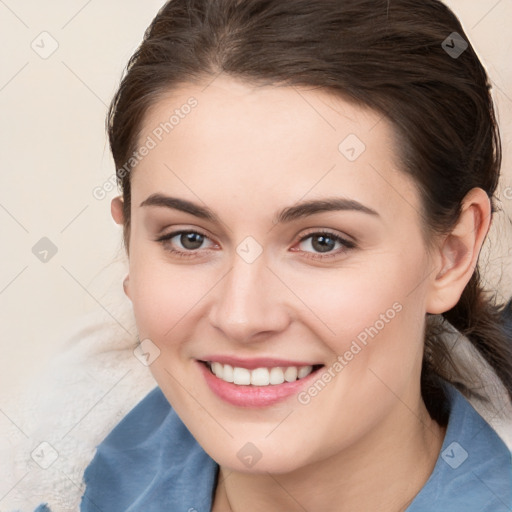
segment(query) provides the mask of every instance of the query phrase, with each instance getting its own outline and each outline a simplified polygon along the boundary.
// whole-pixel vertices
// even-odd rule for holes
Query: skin
[[[221,466],[213,511],[395,511],[404,510],[428,479],[439,455],[446,430],[430,418],[420,395],[420,380],[425,314],[445,312],[456,304],[473,271],[490,223],[490,203],[483,189],[474,189],[466,196],[460,220],[451,233],[434,239],[433,249],[428,252],[421,231],[420,198],[414,182],[401,171],[392,125],[379,115],[319,90],[287,87],[255,87],[222,75],[209,84],[184,85],[156,103],[144,119],[140,142],[192,95],[199,103],[132,171],[131,231],[129,245],[129,273],[123,287],[132,302],[140,339],[149,338],[161,352],[149,368],[166,397],[202,447]],[[306,406],[294,396],[281,403],[261,409],[235,407],[220,400],[210,391],[195,361],[213,353],[246,357],[275,357],[330,365],[350,348],[352,341],[397,302],[402,308]],[[377,211],[378,216],[356,211],[319,212],[287,223],[274,221],[277,212],[298,202],[327,197],[347,197]],[[215,223],[174,209],[139,205],[156,191],[209,207],[220,219]],[[196,230],[207,236],[197,250],[189,250],[178,235],[164,245],[155,241],[158,236],[182,229]],[[336,242],[330,258],[318,248],[318,237],[304,237],[325,229],[357,244],[351,250]],[[367,149],[351,163],[337,147],[350,134],[356,134]],[[250,235],[264,251],[250,264],[237,254],[236,248]],[[250,441],[262,456],[250,469],[236,455]],[[124,223],[121,197],[112,200],[112,216],[118,224]],[[196,254],[183,259],[169,252],[169,247]]]

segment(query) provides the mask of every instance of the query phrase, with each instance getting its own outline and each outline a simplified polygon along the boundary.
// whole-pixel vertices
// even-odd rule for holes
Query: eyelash
[[[343,248],[337,250],[339,251],[324,253],[313,253],[306,251],[307,256],[305,257],[312,259],[326,259],[336,257],[351,250],[356,248],[356,244],[354,242],[347,240],[332,232],[325,230],[321,230],[319,231],[313,231],[306,234],[297,242],[300,243],[314,236],[327,236],[333,240],[342,244]],[[193,230],[178,230],[162,236],[155,240],[163,246],[164,246],[165,250],[175,256],[182,258],[186,258],[197,257],[197,252],[201,249],[182,251],[166,247],[167,243],[173,238],[182,234],[196,234],[204,237],[209,238],[206,234]]]

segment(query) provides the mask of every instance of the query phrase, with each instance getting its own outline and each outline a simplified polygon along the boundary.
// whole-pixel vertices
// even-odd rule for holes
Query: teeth
[[[212,368],[213,373],[220,378],[223,378],[223,365],[217,362],[213,362],[211,366]]]
[[[240,385],[251,385],[251,373],[248,369],[237,367],[233,368],[233,383]],[[223,375],[218,375],[219,378],[223,379]]]
[[[270,374],[268,369],[264,368],[258,368],[250,371],[251,377],[251,384],[257,386],[265,386],[269,385],[270,381]]]
[[[277,385],[285,382],[293,382],[309,375],[313,370],[313,366],[295,367],[280,367],[266,368],[262,367],[251,370],[239,367],[233,367],[229,365],[224,365],[218,362],[207,363],[213,373],[219,378],[227,382],[231,382],[238,385],[249,385],[258,386]]]
[[[275,367],[270,370],[269,374],[269,378],[270,384],[275,385],[283,383],[285,379],[284,373],[282,369],[283,368]]]
[[[307,367],[302,367],[298,369],[298,379],[304,378],[312,372],[312,366],[305,366]]]
[[[234,371],[232,366],[226,364],[226,365],[222,365],[218,363],[221,367],[223,366],[223,374],[222,379],[226,381],[227,382],[233,382],[234,380]]]
[[[296,367],[287,367],[284,373],[284,379],[288,382],[292,382],[296,380],[297,380],[298,371]]]

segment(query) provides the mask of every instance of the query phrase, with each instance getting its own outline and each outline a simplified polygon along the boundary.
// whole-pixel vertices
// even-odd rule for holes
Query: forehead
[[[310,199],[333,194],[351,198],[387,212],[390,219],[407,211],[412,215],[419,210],[419,200],[414,182],[401,170],[395,134],[391,123],[377,112],[354,104],[326,91],[286,86],[255,86],[221,75],[209,84],[185,84],[161,97],[146,113],[139,139],[139,147],[149,141],[152,148],[136,167],[132,176],[133,194],[141,198],[155,191],[179,192],[189,198],[200,197],[239,197],[243,204],[248,206],[254,201],[272,203],[281,202],[289,204],[306,196]]]

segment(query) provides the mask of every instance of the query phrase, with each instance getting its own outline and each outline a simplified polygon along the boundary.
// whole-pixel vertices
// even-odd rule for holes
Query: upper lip
[[[291,360],[287,360],[268,357],[252,358],[248,359],[237,357],[217,355],[212,355],[199,359],[200,361],[207,362],[217,362],[223,364],[227,364],[234,367],[239,367],[248,369],[282,367],[296,367],[315,366],[322,365],[322,363],[307,362],[303,362]]]

